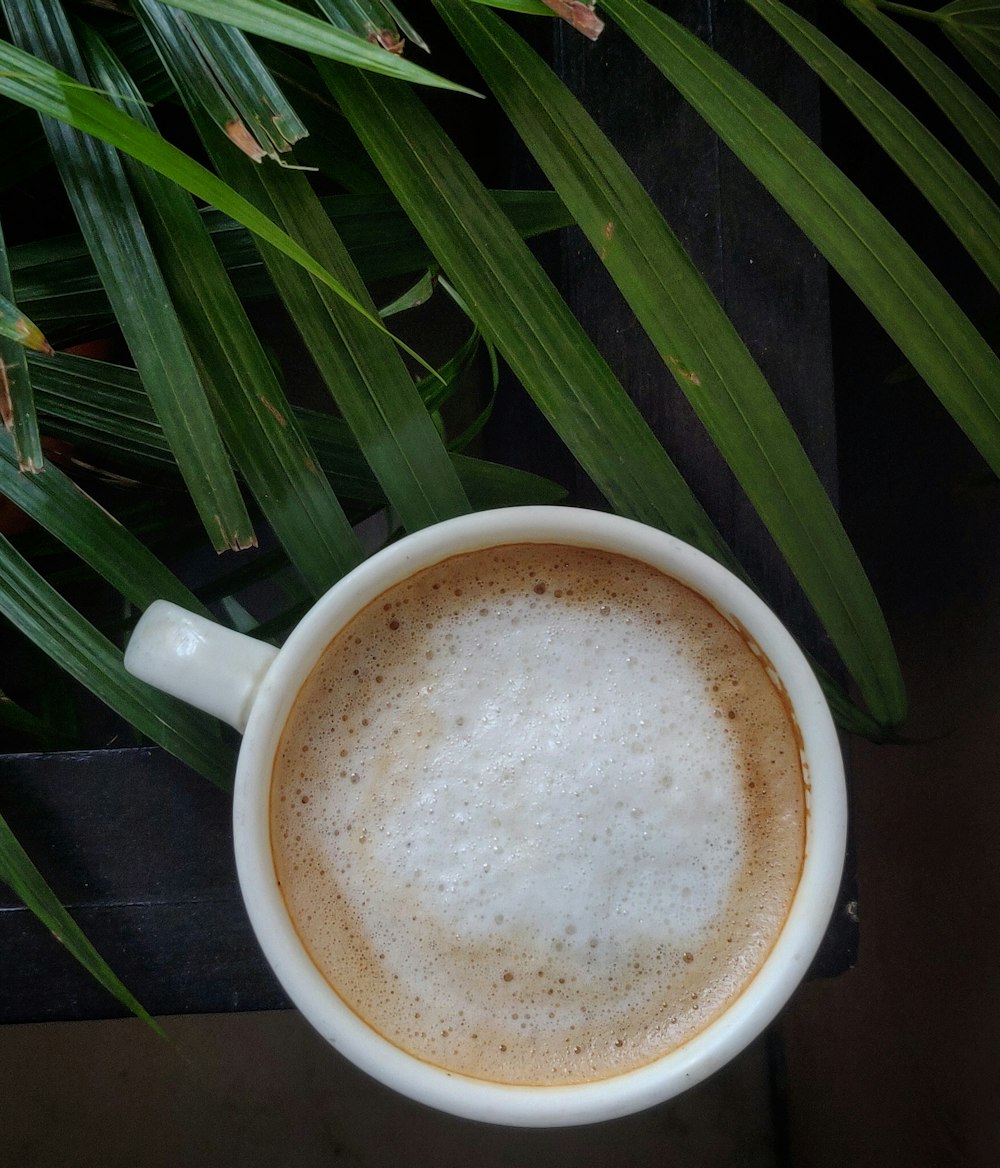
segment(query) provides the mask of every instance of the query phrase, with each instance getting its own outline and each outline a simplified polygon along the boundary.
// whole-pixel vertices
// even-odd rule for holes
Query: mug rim
[[[319,1033],[361,1070],[412,1099],[462,1117],[517,1126],[568,1126],[619,1117],[660,1103],[708,1077],[743,1049],[771,1022],[800,983],[826,931],[836,901],[846,849],[846,786],[838,735],[818,681],[792,635],[761,598],[729,570],[698,549],[658,529],[613,514],[570,507],[536,506],[499,509],[455,517],[411,534],[375,553],[327,591],[297,624],[267,672],[254,701],[239,754],[234,791],[233,820],[237,871],[246,909],[261,948],[288,997]],[[695,589],[760,647],[774,679],[783,687],[801,736],[806,800],[806,835],[802,871],[784,924],[759,970],[720,1014],[682,1045],[637,1068],[599,1080],[561,1085],[516,1085],[475,1078],[441,1068],[403,1050],[369,1026],[347,1004],[314,965],[291,920],[277,882],[271,849],[269,804],[275,751],[298,691],[333,638],[362,607],[400,581],[451,556],[506,544],[534,542],[598,548],[645,561]]]

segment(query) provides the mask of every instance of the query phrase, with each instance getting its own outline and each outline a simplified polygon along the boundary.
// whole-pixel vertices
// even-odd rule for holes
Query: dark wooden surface
[[[231,845],[230,798],[156,747],[0,757],[0,808],[19,840],[99,951],[148,1010],[157,1015],[273,1008],[287,1004],[255,942],[240,897]],[[1,883],[0,886],[0,1022],[91,1018],[123,1012]]]
[[[0,757],[0,810],[100,952],[153,1014],[267,1009],[288,1004],[256,948],[235,882],[227,797],[155,748]],[[555,64],[632,165],[716,291],[789,413],[829,490],[836,496],[837,461],[826,268],[811,247],[623,36],[611,29],[596,46],[565,32],[557,37]],[[545,253],[567,298],[778,613],[812,651],[826,658],[824,641],[786,568],[694,416],[581,236],[569,231],[558,250]],[[90,1018],[120,1014],[122,1010],[0,885],[0,1022]],[[674,10],[768,91],[810,133],[819,131],[817,85],[741,4],[707,0],[684,0]],[[514,388],[497,410],[493,452],[560,478],[567,469],[564,453]],[[849,861],[842,895],[813,975],[835,975],[852,965],[857,944],[856,895]],[[575,480],[574,499],[585,504],[599,504],[587,482]]]

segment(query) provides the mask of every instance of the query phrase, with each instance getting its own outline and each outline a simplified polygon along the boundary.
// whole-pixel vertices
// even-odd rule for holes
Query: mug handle
[[[278,650],[272,646],[227,628],[165,600],[155,600],[137,622],[124,654],[124,668],[134,676],[226,722],[243,734],[258,689]]]

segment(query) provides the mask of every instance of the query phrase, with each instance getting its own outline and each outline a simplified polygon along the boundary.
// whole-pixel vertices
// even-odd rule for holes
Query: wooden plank
[[[275,1008],[287,1003],[257,947],[239,893],[232,850],[229,798],[158,748],[0,756],[0,809],[31,857],[101,953],[149,1011],[160,1014]],[[0,1022],[89,1018],[122,1014],[122,1008],[96,984],[4,886],[0,886]]]

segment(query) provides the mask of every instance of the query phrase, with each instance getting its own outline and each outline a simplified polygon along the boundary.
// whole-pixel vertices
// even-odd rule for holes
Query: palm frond
[[[607,0],[604,8],[756,176],[850,286],[950,412],[994,470],[1000,473],[1000,361],[963,311],[899,232],[800,129],[736,70],[689,31],[643,0]]]
[[[877,720],[901,720],[902,681],[889,634],[869,583],[829,499],[770,387],[707,285],[641,185],[568,89],[500,19],[455,0],[436,0],[439,7],[590,242],[750,498],[792,568]]]

